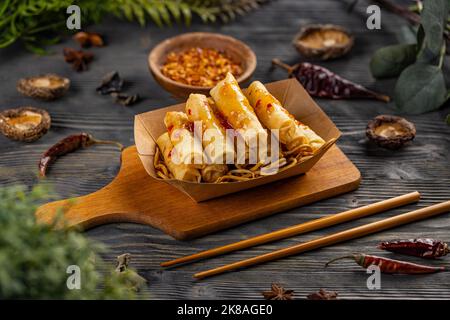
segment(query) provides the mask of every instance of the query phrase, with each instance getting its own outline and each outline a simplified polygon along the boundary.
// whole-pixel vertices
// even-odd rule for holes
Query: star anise
[[[83,48],[87,48],[92,46],[97,47],[101,47],[105,45],[102,37],[100,34],[96,33],[86,32],[82,31],[77,33],[73,36],[73,39],[79,43]]]
[[[66,62],[71,63],[74,70],[79,71],[83,71],[87,70],[87,64],[91,62],[92,61],[94,56],[92,53],[88,52],[84,52],[80,50],[75,50],[71,48],[64,48],[63,51],[64,57]]]
[[[307,299],[312,300],[335,300],[337,299],[338,293],[333,291],[327,291],[323,289],[318,290],[320,291],[308,295],[307,298]]]
[[[281,285],[273,283],[271,286],[271,290],[263,292],[262,294],[266,300],[292,300],[293,298],[294,291],[292,290],[285,290]]]

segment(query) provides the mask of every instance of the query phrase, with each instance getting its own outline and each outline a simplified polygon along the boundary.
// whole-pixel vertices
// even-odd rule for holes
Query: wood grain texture
[[[76,198],[48,203],[40,207],[37,212],[38,220],[49,223],[53,221],[60,210],[65,209],[65,217],[69,226],[79,226],[85,229],[116,222],[132,222],[146,224],[157,228],[179,240],[185,240],[195,238],[296,207],[339,195],[356,189],[360,182],[360,172],[336,146],[331,147],[311,170],[306,174],[289,178],[200,203],[196,203],[186,195],[163,181],[158,181],[147,174],[137,153],[136,147],[132,146],[123,151],[121,168],[117,176],[110,184],[91,194]]]
[[[380,241],[423,236],[450,241],[450,214],[444,215],[341,244],[199,282],[192,279],[193,273],[267,252],[351,227],[450,199],[450,128],[442,121],[450,111],[448,104],[438,111],[416,116],[405,116],[417,126],[417,137],[411,145],[396,152],[381,149],[368,143],[365,137],[365,128],[368,121],[379,114],[397,114],[394,103],[385,104],[374,101],[336,101],[317,99],[318,103],[342,132],[338,145],[362,173],[362,182],[358,191],[268,217],[192,241],[178,242],[156,229],[142,225],[118,223],[92,229],[86,233],[92,238],[104,243],[112,249],[104,257],[113,264],[117,255],[128,251],[133,255],[132,265],[149,280],[148,293],[155,299],[261,299],[261,291],[270,289],[270,282],[278,282],[295,291],[295,298],[305,298],[307,294],[322,288],[338,291],[342,299],[450,299],[450,279],[447,273],[410,277],[382,276],[381,290],[368,290],[366,286],[367,275],[364,270],[348,261],[325,270],[322,266],[331,258],[357,251],[400,258],[380,251],[375,248]],[[97,55],[88,72],[74,73],[63,60],[61,53],[64,46],[77,47],[70,39],[51,48],[55,53],[45,57],[37,57],[16,46],[0,51],[0,109],[28,105],[46,108],[53,117],[52,129],[46,136],[32,144],[17,143],[0,136],[0,186],[22,183],[30,187],[37,182],[37,161],[42,152],[62,137],[75,132],[87,131],[99,138],[117,139],[126,145],[133,145],[133,119],[135,114],[176,103],[173,99],[156,84],[147,69],[147,56],[152,47],[162,40],[182,32],[201,31],[220,32],[231,35],[247,43],[257,53],[258,65],[253,78],[266,82],[283,79],[286,75],[282,70],[270,71],[270,59],[277,57],[289,63],[296,63],[300,58],[290,42],[301,25],[308,23],[331,23],[343,25],[355,34],[355,46],[347,57],[320,64],[346,77],[378,91],[392,95],[396,80],[375,81],[370,74],[368,64],[374,51],[381,46],[397,43],[402,37],[399,32],[407,26],[404,21],[382,9],[382,29],[370,31],[365,26],[367,1],[359,1],[354,13],[346,13],[346,1],[326,0],[275,0],[257,11],[226,25],[204,25],[196,22],[189,28],[178,26],[162,29],[152,26],[141,28],[135,24],[111,20],[91,29],[108,35],[109,47],[90,50]],[[161,270],[159,262],[303,222],[416,190],[421,191],[422,200],[417,204],[312,233],[242,251],[175,269]],[[61,198],[88,194],[108,184],[117,174],[120,164],[118,150],[109,146],[96,146],[62,158],[52,167],[48,178]],[[63,99],[52,102],[38,102],[19,95],[15,89],[15,82],[22,77],[45,72],[55,72],[72,79],[72,88]],[[117,69],[127,81],[126,91],[142,93],[143,101],[129,109],[116,105],[107,97],[96,95],[95,89],[104,73]],[[447,258],[429,264],[450,266]],[[404,257],[407,261],[424,262],[417,259]]]

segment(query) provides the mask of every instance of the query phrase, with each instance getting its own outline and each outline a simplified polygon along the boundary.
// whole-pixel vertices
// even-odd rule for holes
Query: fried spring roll
[[[292,139],[295,134],[296,128],[295,119],[286,109],[282,107],[281,103],[272,95],[270,93],[262,83],[258,81],[253,81],[248,88],[247,95],[249,101],[255,111],[257,116],[264,126],[271,130],[275,129],[279,129],[279,139],[281,143],[286,144]]]
[[[302,144],[308,144],[313,148],[313,152],[319,149],[325,142],[322,138],[306,125],[297,120],[296,121],[296,132],[293,140],[290,141],[287,145],[288,150],[292,150],[301,145]]]
[[[201,144],[194,136],[193,131],[193,126],[191,122],[189,122],[187,115],[182,112],[171,111],[166,113],[164,120],[165,125],[168,131],[170,139],[176,150],[176,152],[173,156],[172,160],[174,163],[195,164],[200,169],[205,163],[205,161]]]
[[[251,154],[258,149],[258,141],[260,149],[257,153],[258,161],[261,161],[261,157],[264,157],[267,149],[267,133],[259,121],[254,111],[249,102],[241,90],[236,80],[231,73],[228,73],[225,79],[219,82],[215,87],[211,89],[210,93],[214,100],[218,110],[228,123],[238,132],[239,136],[243,138],[248,147],[250,155]]]
[[[202,143],[206,157],[207,155],[210,164],[219,164],[234,163],[234,146],[233,142],[227,139],[225,129],[215,115],[208,99],[205,95],[199,94],[191,94],[186,103],[186,112],[188,119],[192,122],[201,123],[202,133]]]
[[[157,140],[157,144],[163,156],[166,165],[169,170],[177,180],[181,180],[195,182],[201,182],[201,175],[198,169],[196,169],[194,165],[181,163],[177,164],[172,161],[172,151],[175,149],[171,141],[168,133],[166,132],[160,136]]]

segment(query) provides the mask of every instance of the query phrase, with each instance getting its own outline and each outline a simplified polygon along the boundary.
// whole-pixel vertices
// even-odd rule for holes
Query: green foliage
[[[371,62],[371,70],[374,77],[391,77],[400,75],[395,86],[394,99],[398,109],[406,113],[418,114],[438,109],[447,101],[448,96],[442,68],[446,49],[444,35],[450,8],[450,0],[436,0],[432,1],[425,1],[421,13],[421,23],[417,32],[417,41],[414,54],[412,45],[398,45],[379,49],[374,55]]]
[[[268,0],[110,0],[106,1],[88,0],[3,0],[0,6],[0,48],[7,47],[19,39],[23,40],[29,49],[39,54],[43,53],[42,49],[43,41],[57,41],[55,37],[48,37],[65,29],[66,20],[68,16],[66,12],[67,7],[73,4],[81,7],[82,17],[82,25],[99,22],[105,15],[111,15],[131,21],[137,21],[141,26],[151,21],[161,27],[165,25],[171,25],[172,21],[189,24],[193,15],[197,15],[206,23],[220,19],[225,22],[256,8],[261,3]]]
[[[106,264],[97,255],[104,249],[73,229],[61,228],[55,229],[54,224],[63,222],[59,218],[53,225],[37,224],[34,214],[37,207],[36,203],[48,197],[48,190],[41,186],[37,186],[27,193],[23,187],[0,187],[0,299],[129,299],[136,298],[136,293],[128,287],[129,279],[121,273],[113,272],[103,275],[97,270],[97,266]],[[68,290],[66,283],[68,278],[67,269],[69,265],[78,265],[81,271],[81,290]]]
[[[394,77],[399,76],[402,71],[408,66],[412,64],[416,61],[417,48],[417,44],[398,44],[384,47],[376,51],[372,58],[370,63],[370,67],[372,75],[376,78],[390,78]]]
[[[418,114],[431,111],[442,105],[447,99],[447,91],[444,78],[442,71],[439,67],[425,64],[415,63],[404,70],[397,81],[395,89],[395,100],[398,107],[401,111],[411,114]]]
[[[420,39],[419,44],[418,62],[433,64],[438,65],[442,55],[445,54],[445,48],[442,54],[442,47],[446,45],[443,36],[447,21],[448,14],[450,7],[450,0],[435,0],[433,1],[425,1],[423,5],[423,10],[421,13],[421,23],[420,27],[423,31],[423,38]]]

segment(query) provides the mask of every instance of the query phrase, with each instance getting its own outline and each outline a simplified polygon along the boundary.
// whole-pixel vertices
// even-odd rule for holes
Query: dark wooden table
[[[379,114],[396,114],[395,106],[374,101],[336,101],[316,100],[343,133],[338,144],[362,173],[362,185],[355,192],[272,216],[189,242],[179,242],[151,227],[126,223],[106,225],[87,231],[89,236],[108,245],[111,250],[106,256],[112,263],[117,255],[128,251],[133,257],[132,265],[149,280],[148,292],[154,299],[232,299],[261,298],[261,291],[267,290],[274,281],[294,290],[299,299],[320,288],[339,291],[340,298],[367,298],[450,299],[450,279],[447,273],[424,276],[381,276],[381,290],[368,290],[366,286],[367,275],[364,270],[350,262],[344,262],[326,270],[322,267],[328,259],[352,252],[363,252],[392,256],[376,249],[377,242],[390,239],[420,237],[432,237],[450,241],[450,214],[405,226],[342,244],[201,281],[194,281],[191,276],[194,272],[264,253],[333,232],[450,199],[450,129],[443,120],[450,111],[449,107],[423,115],[406,117],[416,124],[418,134],[412,145],[396,152],[383,150],[367,143],[364,131],[368,120]],[[16,143],[0,136],[0,187],[21,183],[30,186],[37,184],[36,163],[43,151],[64,136],[85,130],[100,138],[120,140],[125,145],[133,145],[133,118],[135,114],[172,104],[174,100],[155,83],[147,69],[147,54],[154,45],[170,36],[189,31],[209,31],[225,33],[243,40],[253,48],[258,58],[258,66],[254,78],[266,82],[282,79],[287,75],[282,71],[270,71],[270,60],[275,57],[294,64],[299,58],[290,42],[301,24],[310,23],[333,23],[343,25],[354,32],[357,44],[346,58],[322,64],[343,76],[377,90],[392,94],[394,80],[376,81],[371,77],[368,66],[371,55],[378,47],[398,42],[400,30],[406,26],[404,21],[386,12],[382,11],[382,30],[369,31],[366,27],[366,1],[360,1],[354,13],[347,13],[345,2],[332,0],[278,0],[230,24],[204,25],[196,22],[189,28],[182,26],[160,29],[154,26],[141,28],[135,24],[111,20],[91,29],[108,35],[109,47],[92,50],[97,57],[86,73],[76,73],[62,60],[62,47],[75,45],[70,39],[51,48],[56,53],[43,57],[35,56],[16,46],[0,51],[0,109],[29,105],[45,108],[51,113],[53,120],[51,132],[33,144]],[[420,203],[358,221],[171,270],[162,270],[158,265],[162,261],[242,239],[405,193],[419,190],[424,197]],[[48,178],[61,198],[86,194],[95,191],[112,180],[119,168],[119,154],[114,147],[99,146],[66,156],[54,165]],[[55,72],[70,78],[73,84],[69,94],[60,100],[48,103],[35,101],[16,93],[15,84],[19,78],[45,72]],[[127,91],[140,93],[144,100],[130,109],[114,104],[109,97],[97,95],[95,89],[103,74],[117,69],[127,81]],[[450,266],[449,257],[429,264]]]

